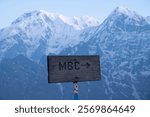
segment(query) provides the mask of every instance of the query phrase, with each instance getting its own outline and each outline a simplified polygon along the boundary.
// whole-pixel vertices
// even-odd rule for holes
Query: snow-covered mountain
[[[146,20],[150,25],[150,16],[148,16],[147,15]]]
[[[146,18],[127,8],[123,7],[118,7],[107,17],[103,23],[99,25],[98,21],[90,17],[85,17],[79,18],[75,17],[71,18],[63,16],[59,14],[50,14],[44,11],[36,11],[24,14],[12,23],[10,27],[0,30],[0,46],[1,58],[4,58],[0,64],[0,73],[3,77],[0,77],[0,90],[3,95],[0,94],[0,99],[18,99],[18,95],[22,99],[72,99],[71,95],[72,91],[72,83],[57,84],[49,85],[45,77],[47,76],[46,71],[46,58],[45,54],[78,55],[93,55],[98,54],[101,58],[101,73],[102,81],[79,83],[79,99],[150,99],[150,35],[150,25]],[[9,80],[14,78],[12,86],[11,82],[8,88],[7,83],[11,81]],[[36,91],[37,83],[40,87],[36,93]],[[32,78],[36,78],[31,80],[32,84],[27,81]],[[12,92],[17,92],[16,98]],[[51,92],[50,96],[48,90],[49,88]],[[37,97],[32,97],[33,93]],[[21,53],[23,56],[18,57]],[[15,85],[15,83],[23,85]],[[59,91],[59,95],[55,93]]]
[[[58,54],[60,51],[69,46],[72,46],[78,44],[81,40],[80,35],[85,28],[87,28],[100,25],[99,24],[99,23],[95,18],[86,16],[82,17],[67,17],[60,14],[53,13],[49,13],[45,11],[39,10],[41,11],[35,11],[23,14],[23,15],[18,18],[14,21],[12,23],[9,27],[0,30],[0,36],[1,34],[0,41],[0,54],[1,52],[0,59],[1,59],[5,57],[14,57],[18,55],[18,54],[22,54],[33,60],[39,60],[42,55],[51,53]]]
[[[91,33],[88,37],[84,37],[89,41],[84,42],[84,41],[77,45],[71,48],[64,50],[62,54],[81,54],[79,55],[88,54],[99,54],[101,57],[101,59],[102,81],[100,81],[98,86],[96,86],[98,91],[100,91],[99,98],[102,99],[150,99],[150,71],[150,26],[145,18],[130,10],[126,8],[119,7],[114,10],[104,22],[98,27],[97,27],[96,31]],[[94,84],[94,83],[90,83],[89,91]],[[89,95],[93,92],[90,92],[86,95]],[[89,31],[85,33],[90,33]]]

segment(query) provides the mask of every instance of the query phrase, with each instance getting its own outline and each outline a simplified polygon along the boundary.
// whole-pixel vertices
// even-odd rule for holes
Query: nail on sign
[[[78,81],[85,81],[100,80],[100,63],[99,56],[95,55],[96,56],[49,56],[47,57],[48,71],[48,82],[51,83],[71,82]]]

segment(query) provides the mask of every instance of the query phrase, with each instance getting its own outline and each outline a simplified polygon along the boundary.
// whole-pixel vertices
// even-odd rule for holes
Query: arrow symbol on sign
[[[87,69],[91,66],[90,65],[88,62],[84,64],[81,64],[81,66],[85,66]]]

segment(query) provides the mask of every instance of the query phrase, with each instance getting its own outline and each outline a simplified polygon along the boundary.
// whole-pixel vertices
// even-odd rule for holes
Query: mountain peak
[[[126,7],[120,6],[116,8],[115,11],[115,12],[126,13],[130,13],[132,11],[130,10]]]
[[[113,24],[113,22],[117,21],[121,22],[125,22],[130,23],[138,24],[142,22],[143,25],[145,22],[145,21],[144,17],[143,17],[134,11],[129,9],[130,8],[124,7],[117,7],[109,16],[105,21],[106,22],[111,22],[109,23]]]
[[[97,26],[99,25],[99,21],[96,18],[87,16],[79,17],[73,16],[75,17],[68,17],[63,15],[59,13],[53,13],[42,10],[36,10],[29,12],[25,13],[19,17],[13,22],[12,21],[12,25],[17,25],[15,24],[20,25],[20,24],[22,25],[26,25],[24,24],[28,25],[28,23],[34,23],[40,21],[39,23],[43,22],[43,24],[48,25],[47,23],[49,22],[53,22],[58,23],[60,22],[71,26],[78,30],[79,30],[89,27]]]
[[[114,13],[120,15],[121,14],[131,18],[138,19],[143,17],[134,11],[126,7],[120,6],[121,7],[117,7],[113,12],[114,15]]]
[[[36,19],[44,19],[42,18],[46,16],[52,19],[54,19],[62,17],[62,15],[57,13],[50,13],[46,11],[42,10],[35,10],[33,11],[24,13],[24,14],[19,17],[13,22],[12,23],[12,24],[16,24],[23,21],[29,19],[27,20]]]
[[[147,24],[148,21],[146,22],[145,18],[140,15],[134,11],[130,10],[129,8],[123,7],[117,7],[104,21],[101,25],[102,26],[98,29],[101,30],[101,28],[106,28],[106,24],[107,26],[107,28],[111,29],[112,27],[112,31],[113,30],[115,26],[115,29],[126,31],[130,30],[129,28],[128,29],[125,29],[127,28],[123,26],[130,26],[130,28],[133,27],[143,26]],[[135,31],[138,29],[135,28],[131,28]]]

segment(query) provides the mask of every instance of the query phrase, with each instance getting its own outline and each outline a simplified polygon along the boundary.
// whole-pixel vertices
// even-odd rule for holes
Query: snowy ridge
[[[116,13],[124,14],[131,18],[138,18],[143,16],[140,15],[134,11],[133,11],[126,7],[122,7],[121,5],[121,7],[117,7],[113,12],[118,12]]]
[[[75,17],[67,17],[57,13],[49,13],[45,11],[42,10],[38,11],[37,10],[32,12],[26,13],[21,16],[14,21],[12,23],[10,26],[1,30],[0,31],[1,36],[0,41],[2,45],[0,49],[1,55],[0,54],[0,59],[6,55],[2,55],[7,53],[12,48],[14,48],[13,52],[14,51],[18,51],[17,49],[21,50],[22,52],[21,53],[31,59],[33,55],[39,51],[40,51],[39,55],[43,55],[47,54],[52,53],[58,54],[60,51],[69,46],[72,46],[79,43],[81,40],[82,42],[80,35],[81,33],[84,29],[99,25],[99,23],[95,18],[91,17],[79,17],[81,18]],[[42,47],[43,50],[38,50]],[[7,43],[9,42],[14,42],[12,43]],[[13,47],[15,46],[16,48]]]
[[[45,18],[48,18],[52,20],[53,21],[58,21],[60,20],[69,25],[74,27],[75,28],[79,30],[89,27],[97,26],[99,25],[99,21],[93,17],[88,16],[76,17],[77,16],[71,17],[67,17],[61,14],[57,13],[50,13],[43,10],[39,10],[38,12],[37,10],[32,12],[26,13],[25,14],[21,16],[13,22],[12,23],[12,24],[16,24],[27,18],[30,18],[28,19],[32,20],[37,17],[43,20],[43,21],[48,20]],[[31,19],[31,15],[33,16]],[[47,23],[46,21],[45,23]]]

